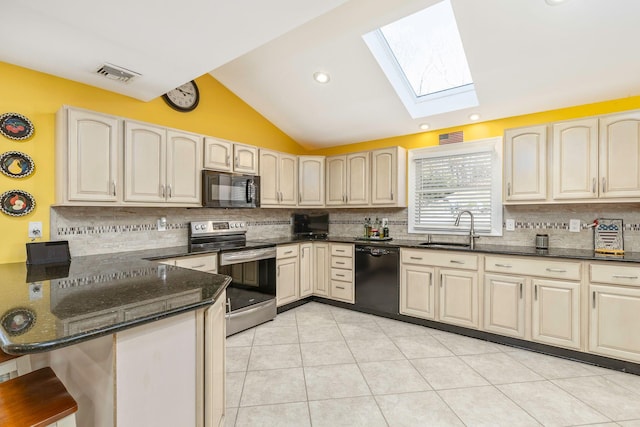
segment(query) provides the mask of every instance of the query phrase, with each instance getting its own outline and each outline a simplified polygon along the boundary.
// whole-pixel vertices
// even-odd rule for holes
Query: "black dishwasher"
[[[355,305],[368,311],[380,313],[399,314],[399,247],[380,247],[364,245],[355,245]]]

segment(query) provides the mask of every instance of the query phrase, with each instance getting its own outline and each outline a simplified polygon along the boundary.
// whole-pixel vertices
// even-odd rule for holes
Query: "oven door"
[[[258,176],[233,174],[204,170],[202,173],[202,202],[204,207],[221,208],[254,208],[259,207],[259,192],[260,180]]]
[[[218,273],[230,276],[233,280],[226,291],[231,300],[231,311],[271,299],[276,297],[276,272],[275,247],[257,249],[230,251],[223,251],[220,255]]]

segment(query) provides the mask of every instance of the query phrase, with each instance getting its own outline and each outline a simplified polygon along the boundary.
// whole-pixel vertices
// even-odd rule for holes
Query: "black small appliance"
[[[329,230],[329,213],[309,214],[300,214],[294,213],[291,218],[292,232],[292,236],[295,238],[301,238],[324,239],[328,236]]]

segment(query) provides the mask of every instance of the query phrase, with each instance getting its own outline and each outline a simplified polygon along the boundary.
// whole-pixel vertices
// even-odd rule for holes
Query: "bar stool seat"
[[[4,382],[0,384],[0,426],[7,427],[41,427],[55,425],[59,427],[75,426],[75,413],[78,409],[76,401],[72,397],[50,367],[46,367]]]

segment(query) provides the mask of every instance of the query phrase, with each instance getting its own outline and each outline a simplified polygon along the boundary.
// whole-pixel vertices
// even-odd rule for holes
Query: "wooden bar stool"
[[[75,427],[75,413],[78,408],[76,402],[49,366],[12,379],[0,384],[0,426],[7,427],[42,427],[46,426],[67,427]]]
[[[10,355],[0,350],[0,382],[31,372],[30,356],[26,355],[22,356]]]

